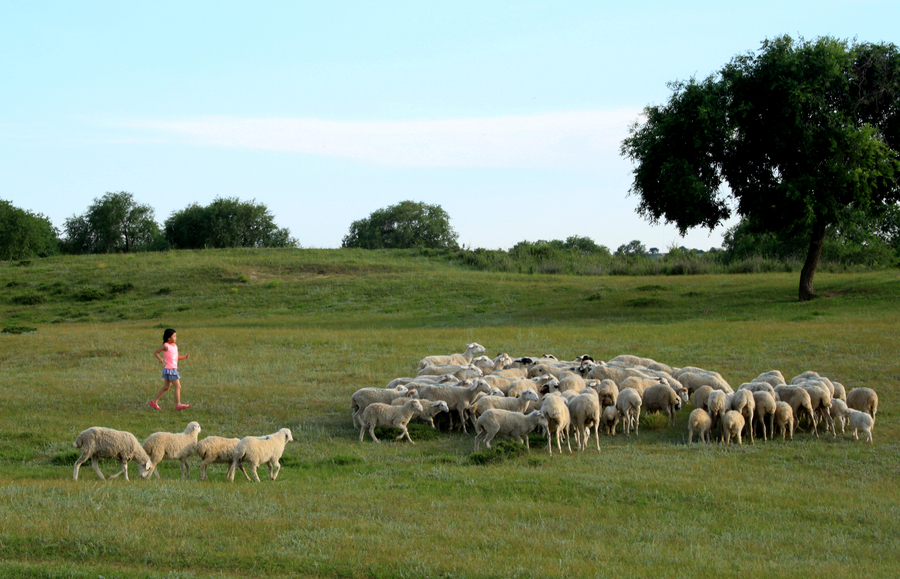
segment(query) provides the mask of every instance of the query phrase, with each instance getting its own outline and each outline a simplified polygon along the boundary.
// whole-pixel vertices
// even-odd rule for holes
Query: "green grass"
[[[900,510],[897,396],[900,377],[900,277],[896,270],[862,274],[819,274],[815,286],[822,298],[809,303],[796,302],[797,274],[625,277],[550,276],[477,272],[411,253],[332,250],[233,250],[35,259],[27,268],[0,263],[0,313],[4,327],[28,327],[27,333],[0,333],[0,576],[33,577],[569,577],[747,577],[895,576],[900,564]],[[548,456],[543,437],[532,435],[530,454],[503,443],[493,452],[472,453],[472,437],[412,425],[413,444],[392,441],[392,431],[378,431],[382,444],[359,442],[347,408],[352,391],[413,373],[421,356],[460,351],[472,340],[487,346],[489,354],[613,357],[628,352],[671,364],[715,368],[734,386],[774,367],[791,376],[812,368],[850,387],[872,386],[881,398],[874,445],[799,433],[793,442],[771,441],[729,448],[686,443],[689,405],[678,413],[674,429],[647,416],[638,437],[603,437],[600,451]],[[132,431],[141,440],[154,431],[181,431],[190,419],[200,422],[204,435],[245,436],[291,428],[296,441],[286,448],[278,481],[248,484],[240,474],[233,484],[223,481],[225,465],[209,466],[210,482],[180,480],[178,464],[162,463],[160,480],[100,482],[88,465],[73,482],[74,438],[88,426],[104,426]],[[168,393],[158,414],[145,405],[162,383],[153,353],[166,326],[176,327],[182,352],[183,397],[193,407],[178,414]],[[18,303],[20,295],[42,295],[35,303]],[[108,475],[116,466],[100,461]]]

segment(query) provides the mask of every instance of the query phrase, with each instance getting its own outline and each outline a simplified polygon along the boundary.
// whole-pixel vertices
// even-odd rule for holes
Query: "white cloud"
[[[456,119],[402,121],[337,121],[320,119],[207,117],[179,120],[141,120],[116,123],[120,127],[152,132],[146,138],[130,134],[129,140],[145,141],[164,139],[193,145],[280,151],[354,159],[381,165],[402,167],[595,168],[602,159],[617,157],[621,141],[627,134],[627,127],[641,114],[639,109],[615,109]]]

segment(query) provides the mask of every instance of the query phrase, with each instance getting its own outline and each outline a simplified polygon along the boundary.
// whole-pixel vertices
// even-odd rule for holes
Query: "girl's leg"
[[[165,393],[169,390],[171,382],[168,380],[164,379],[164,385],[153,400],[154,402],[158,402]],[[177,400],[177,393],[176,398]],[[178,390],[175,391],[178,392]]]
[[[180,383],[180,379],[178,379],[170,383],[174,385],[174,391],[175,403],[176,407],[181,405],[180,394],[181,387]]]

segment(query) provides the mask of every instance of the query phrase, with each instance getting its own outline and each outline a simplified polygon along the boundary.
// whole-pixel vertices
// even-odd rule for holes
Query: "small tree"
[[[348,234],[343,238],[342,247],[349,248],[376,249],[407,248],[457,248],[458,235],[450,225],[448,214],[438,205],[429,205],[422,202],[404,201],[398,204],[377,210],[367,218],[355,221],[351,224]]]
[[[173,247],[187,249],[244,247],[297,247],[297,240],[291,237],[289,229],[276,227],[274,218],[265,205],[254,201],[243,202],[236,198],[216,198],[211,204],[205,207],[195,203],[178,212],[174,212],[165,222],[165,238]]]
[[[0,260],[13,260],[31,257],[43,257],[57,253],[59,248],[58,232],[47,217],[15,207],[8,201],[0,200]]]
[[[629,257],[643,257],[647,255],[646,247],[638,240],[634,240],[626,244],[624,244],[618,247],[615,253],[617,255],[623,255]]]
[[[64,227],[66,238],[62,245],[65,251],[78,254],[89,253],[129,252],[152,249],[160,240],[160,229],[154,218],[154,211],[150,206],[137,203],[130,192],[109,192],[100,198],[96,198],[85,214],[66,219]]]

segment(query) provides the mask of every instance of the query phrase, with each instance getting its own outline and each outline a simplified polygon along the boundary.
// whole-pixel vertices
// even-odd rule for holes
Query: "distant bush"
[[[12,303],[19,305],[35,305],[43,303],[47,300],[44,295],[39,293],[28,293],[18,295],[11,298]]]
[[[78,301],[82,301],[86,302],[100,300],[106,298],[108,294],[97,288],[85,288],[75,293],[74,298]]]
[[[0,330],[0,333],[7,334],[21,334],[35,332],[37,331],[37,328],[23,325],[14,325],[10,326],[7,326]]]

